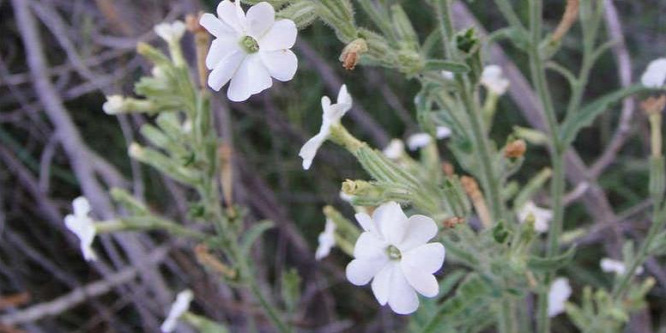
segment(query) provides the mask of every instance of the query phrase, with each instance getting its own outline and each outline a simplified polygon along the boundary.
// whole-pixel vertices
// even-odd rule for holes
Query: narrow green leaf
[[[246,256],[249,255],[250,250],[252,246],[261,235],[266,231],[272,228],[275,224],[271,221],[265,221],[251,227],[245,234],[242,240],[241,245],[241,253]]]
[[[470,68],[466,64],[459,62],[443,60],[430,59],[426,61],[424,71],[447,71],[455,73],[466,73],[470,71]]]

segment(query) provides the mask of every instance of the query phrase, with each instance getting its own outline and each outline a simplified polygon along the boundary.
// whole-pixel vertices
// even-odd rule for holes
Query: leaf
[[[567,117],[567,118],[562,125],[559,136],[563,146],[565,147],[572,143],[581,129],[591,125],[595,119],[612,105],[629,96],[643,92],[653,91],[654,89],[637,84],[615,92],[606,95],[589,104],[578,112]]]
[[[573,258],[576,252],[576,247],[572,246],[564,253],[560,255],[549,258],[532,257],[528,259],[528,263],[527,264],[530,269],[536,271],[553,271],[562,267],[568,264]]]
[[[454,73],[466,73],[470,71],[470,68],[466,64],[452,61],[442,60],[428,59],[430,60],[426,60],[424,71],[448,71]]]
[[[265,221],[251,227],[244,236],[241,242],[241,253],[246,256],[249,255],[249,252],[252,246],[261,235],[266,231],[274,227],[274,223],[271,221]]]

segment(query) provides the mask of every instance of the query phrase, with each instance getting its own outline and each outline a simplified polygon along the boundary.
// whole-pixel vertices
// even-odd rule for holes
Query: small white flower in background
[[[603,258],[600,262],[600,266],[603,271],[609,273],[614,273],[618,275],[624,275],[626,272],[626,266],[623,262],[616,260],[608,258]],[[642,266],[636,269],[635,274],[636,275],[642,274],[644,270]]]
[[[383,154],[390,159],[395,160],[400,158],[404,153],[404,144],[402,140],[397,139],[393,139],[383,150]]]
[[[85,197],[78,197],[72,202],[73,210],[73,214],[67,215],[64,220],[66,227],[78,237],[80,241],[80,248],[85,260],[89,261],[93,261],[98,258],[92,248],[92,244],[96,234],[96,230],[93,221],[89,216],[91,209],[89,202]]]
[[[331,219],[327,219],[326,222],[324,231],[319,235],[318,239],[319,245],[316,251],[315,256],[315,260],[320,260],[326,257],[330,254],[331,249],[335,246],[335,232],[336,226]]]
[[[372,217],[364,213],[359,213],[355,216],[364,231],[357,240],[354,249],[354,258],[346,268],[347,279],[354,285],[362,286],[372,281],[371,287],[375,297],[382,306],[388,304],[393,311],[399,314],[410,314],[419,307],[417,292],[427,297],[435,297],[439,292],[439,285],[434,275],[442,266],[445,258],[445,247],[439,243],[427,243],[438,234],[438,227],[431,218],[419,214],[407,218],[399,204],[390,201],[376,209]]]
[[[447,80],[454,80],[455,76],[453,72],[447,71],[445,71],[445,70],[441,72],[441,75]]]
[[[121,113],[125,111],[125,98],[120,95],[112,95],[106,97],[107,101],[103,105],[103,111],[107,114],[111,115]]]
[[[154,30],[157,35],[168,43],[176,43],[180,41],[184,34],[186,30],[186,25],[181,21],[178,20],[171,23],[162,23],[155,26]]]
[[[510,83],[503,75],[503,71],[500,66],[495,65],[491,65],[485,67],[482,73],[480,82],[488,91],[499,96],[504,95],[507,91],[509,87]]]
[[[553,218],[553,214],[552,210],[541,208],[537,206],[531,200],[522,207],[518,213],[519,222],[524,224],[531,214],[534,218],[534,228],[537,233],[543,233],[548,231],[550,222]]]
[[[552,284],[548,296],[548,317],[554,317],[565,311],[565,304],[571,295],[572,294],[572,290],[568,279],[564,278],[556,278]]]
[[[184,290],[179,293],[177,297],[170,310],[166,319],[161,326],[161,331],[164,333],[169,333],[174,331],[177,325],[179,318],[185,313],[189,310],[190,304],[193,299],[193,295],[192,291],[188,290]]]
[[[206,66],[212,70],[207,83],[213,90],[218,91],[231,80],[227,93],[229,99],[236,102],[245,101],[251,96],[271,87],[273,83],[271,77],[281,81],[289,81],[294,77],[298,64],[297,56],[290,50],[296,41],[297,31],[295,23],[287,19],[275,20],[275,10],[268,2],[262,2],[254,5],[245,13],[241,7],[240,0],[233,3],[228,0],[224,0],[217,6],[217,16],[207,13],[201,17],[200,24],[216,38],[212,44],[206,59]]]
[[[346,85],[343,85],[339,92],[336,104],[332,104],[330,98],[326,96],[322,97],[321,103],[323,112],[322,123],[319,133],[306,142],[299,152],[299,156],[304,159],[302,165],[305,170],[309,169],[318,150],[330,135],[331,127],[339,125],[341,118],[351,109],[353,101],[351,96],[348,92]]]
[[[659,88],[663,86],[666,80],[666,58],[660,58],[653,61],[649,64],[641,78],[641,82],[644,86],[652,88]]]
[[[425,133],[418,133],[410,136],[407,140],[407,144],[410,150],[414,151],[424,147],[430,144],[432,140],[432,138],[429,134]],[[442,139],[450,137],[452,131],[448,127],[442,126],[438,126],[436,129],[436,139]]]

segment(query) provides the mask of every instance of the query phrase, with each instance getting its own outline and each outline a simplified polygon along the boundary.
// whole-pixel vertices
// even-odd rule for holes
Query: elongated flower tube
[[[354,260],[349,263],[346,269],[346,277],[352,284],[360,286],[368,284],[372,280],[371,288],[380,305],[388,304],[393,311],[399,314],[410,314],[417,310],[419,303],[417,293],[427,297],[435,297],[439,292],[439,285],[434,275],[442,266],[445,258],[445,247],[439,243],[427,243],[438,234],[438,227],[432,219],[422,215],[406,216],[399,204],[390,201],[376,209],[372,217],[364,213],[356,214],[356,218],[364,231],[357,240],[354,249]]]
[[[224,0],[217,6],[217,17],[209,12],[201,16],[200,24],[216,38],[213,42],[206,58],[206,66],[212,70],[208,79],[208,84],[213,90],[218,91],[225,85],[231,81],[227,93],[229,99],[236,102],[245,101],[251,96],[271,87],[273,83],[271,77],[281,81],[290,81],[294,76],[298,66],[298,61],[295,54],[290,50],[296,41],[297,29],[294,22],[287,19],[275,20],[275,10],[268,2],[262,2],[254,5],[245,14],[238,0],[234,2]]]
[[[66,227],[78,237],[80,241],[80,248],[85,260],[88,261],[93,261],[98,258],[92,248],[92,244],[96,235],[96,230],[93,221],[89,216],[91,209],[89,202],[85,197],[78,197],[73,202],[73,214],[67,215],[64,220]]]
[[[306,142],[299,152],[299,156],[303,158],[303,168],[308,171],[316,154],[321,145],[326,141],[329,136],[333,126],[338,126],[342,117],[351,109],[353,101],[351,95],[348,93],[346,85],[343,85],[339,92],[336,104],[332,104],[330,98],[326,96],[322,97],[321,103],[323,112],[322,119],[322,124],[319,133]]]

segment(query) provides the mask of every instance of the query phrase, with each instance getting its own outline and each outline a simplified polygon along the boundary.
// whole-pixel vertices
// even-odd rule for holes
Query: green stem
[[[515,318],[513,314],[513,305],[510,299],[505,297],[502,301],[498,320],[500,333],[512,333],[517,332],[517,326],[516,328]]]
[[[564,162],[564,152],[566,148],[562,147],[559,137],[559,127],[545,74],[545,67],[539,49],[541,41],[542,17],[543,4],[541,0],[530,0],[530,20],[531,46],[529,54],[532,79],[545,112],[551,139],[550,151],[553,167],[553,177],[551,181],[551,191],[553,218],[549,229],[546,254],[546,258],[551,258],[557,254],[559,244],[559,238],[562,228],[564,208],[562,199],[564,194],[565,177]],[[539,294],[537,317],[537,332],[546,333],[550,332],[550,321],[547,314],[548,306],[548,288],[544,288]],[[544,278],[544,286],[550,286],[554,273],[549,271]]]

